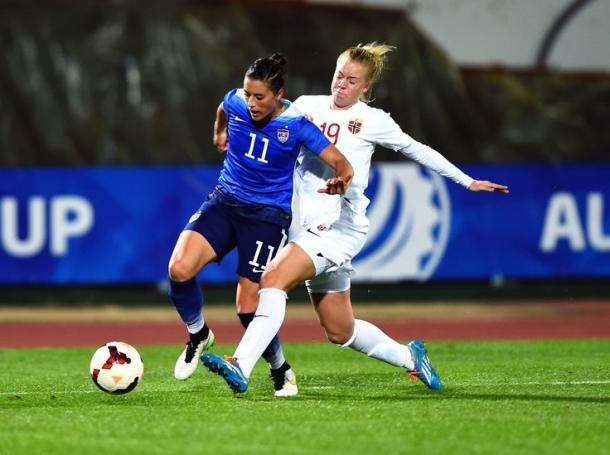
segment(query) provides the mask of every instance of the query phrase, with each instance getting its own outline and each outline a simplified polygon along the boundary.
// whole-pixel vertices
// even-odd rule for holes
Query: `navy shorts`
[[[239,201],[218,186],[206,199],[199,209],[190,219],[184,230],[192,230],[198,232],[206,238],[218,256],[218,261],[235,248],[238,252],[237,274],[258,283],[266,266],[284,245],[286,241],[291,218],[289,214],[275,207],[256,204],[247,204]]]

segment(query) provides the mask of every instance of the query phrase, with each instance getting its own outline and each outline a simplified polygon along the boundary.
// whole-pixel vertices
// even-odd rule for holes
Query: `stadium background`
[[[608,173],[610,102],[610,2],[602,0],[329,0],[288,1],[120,0],[0,0],[0,454],[180,454],[459,453],[607,454],[610,443],[610,306],[608,298],[610,218]],[[510,184],[511,194],[472,194],[379,148],[370,184],[372,228],[353,290],[354,312],[401,342],[422,337],[446,388],[438,393],[406,380],[404,371],[327,343],[301,287],[291,294],[281,334],[285,351],[298,376],[299,394],[291,399],[275,399],[264,361],[258,364],[247,393],[236,398],[220,379],[202,369],[189,381],[175,381],[171,371],[186,334],[164,290],[168,254],[183,223],[216,178],[221,158],[211,146],[211,118],[225,90],[240,84],[244,69],[253,58],[279,50],[289,58],[288,96],[327,92],[336,54],[347,46],[375,39],[398,45],[375,95],[375,105],[390,112],[408,133],[431,145],[472,174]],[[145,360],[145,376],[134,392],[120,396],[101,393],[90,380],[89,359],[99,344],[118,339],[134,344]],[[242,332],[234,314],[231,260],[201,274],[207,302],[205,318],[216,334],[215,353],[231,353]]]
[[[353,299],[364,304],[411,301],[472,301],[491,305],[505,299],[605,299],[608,295],[610,232],[608,165],[610,146],[610,68],[605,21],[610,15],[608,4],[602,1],[484,2],[455,1],[367,2],[243,2],[183,1],[126,2],[0,1],[1,64],[0,79],[0,273],[0,300],[5,308],[35,304],[98,305],[108,303],[132,306],[169,303],[163,292],[166,261],[177,232],[210,185],[221,161],[210,142],[215,107],[228,88],[239,85],[245,68],[256,57],[280,50],[289,60],[288,96],[294,98],[305,93],[326,93],[337,53],[351,44],[376,40],[398,46],[375,93],[375,106],[387,110],[410,135],[430,145],[472,174],[493,177],[512,187],[507,198],[472,197],[449,181],[438,188],[431,177],[404,167],[430,188],[430,206],[450,220],[432,220],[427,235],[438,245],[443,229],[448,233],[439,251],[418,251],[419,263],[403,276],[370,276],[360,272]],[[201,275],[209,302],[225,304],[234,300],[230,259],[223,269]],[[392,152],[378,148],[376,175],[382,183],[390,178],[384,168],[402,169]],[[384,217],[372,221],[391,229],[395,227]],[[293,292],[293,300],[305,300],[303,289]],[[378,244],[391,237],[387,230],[379,233]],[[382,214],[391,209],[384,192]],[[442,191],[451,203],[442,208]],[[408,192],[407,178],[397,188]],[[437,264],[421,272],[433,257]],[[89,208],[95,215],[85,222]]]

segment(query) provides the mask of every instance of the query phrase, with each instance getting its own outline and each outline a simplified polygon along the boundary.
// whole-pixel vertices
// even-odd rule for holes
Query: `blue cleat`
[[[410,371],[409,375],[411,379],[419,379],[429,388],[433,390],[439,390],[443,388],[440,378],[432,366],[426,351],[423,341],[419,340],[410,341],[407,346],[411,353],[415,366],[414,370]]]
[[[214,354],[205,353],[201,356],[201,360],[206,368],[210,371],[224,378],[228,385],[234,393],[245,393],[248,387],[248,380],[247,380],[235,358],[224,356],[224,358]]]

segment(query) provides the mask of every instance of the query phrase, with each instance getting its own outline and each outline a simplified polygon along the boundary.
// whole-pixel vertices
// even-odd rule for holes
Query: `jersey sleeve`
[[[240,93],[240,89],[235,88],[230,91],[224,96],[223,101],[223,105],[225,112],[235,114],[243,110],[244,105],[245,107],[245,102],[243,98]]]
[[[405,133],[389,114],[383,111],[374,109],[375,115],[375,128],[374,135],[376,143],[386,148],[397,151],[410,146],[414,140],[409,135]]]
[[[417,141],[404,132],[388,113],[379,110],[377,128],[377,143],[389,149],[397,151],[422,165],[451,180],[467,188],[471,185],[474,179],[467,175],[448,160],[441,154],[432,148],[422,143]]]
[[[325,136],[315,124],[303,117],[300,122],[300,128],[299,128],[302,145],[318,156],[330,143],[329,139]]]
[[[445,177],[449,178],[455,182],[467,188],[471,185],[474,179],[466,174],[448,160],[441,154],[432,148],[420,142],[413,140],[409,146],[399,150],[400,153],[411,158],[411,159]]]

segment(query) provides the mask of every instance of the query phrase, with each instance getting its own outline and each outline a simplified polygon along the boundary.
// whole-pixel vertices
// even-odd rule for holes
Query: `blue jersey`
[[[247,203],[271,205],[290,213],[293,188],[293,174],[296,160],[303,146],[318,156],[330,143],[315,124],[309,121],[288,101],[284,112],[261,127],[257,125],[251,119],[242,89],[234,89],[225,95],[223,105],[228,121],[228,148],[219,180],[220,185],[237,199]]]

